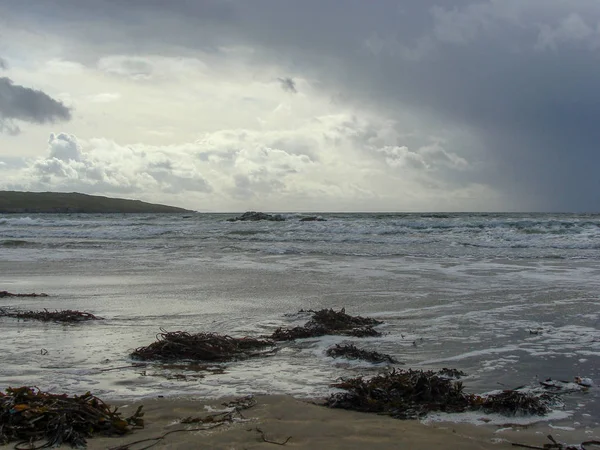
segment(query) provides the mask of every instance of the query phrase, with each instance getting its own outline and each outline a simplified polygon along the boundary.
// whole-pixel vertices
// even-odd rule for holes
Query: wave
[[[393,257],[398,256],[433,257],[534,258],[585,258],[600,259],[600,215],[514,214],[399,214],[320,214],[326,221],[308,225],[298,222],[298,215],[288,214],[286,222],[248,222],[233,224],[223,222],[223,214],[198,214],[184,220],[172,216],[34,215],[0,217],[0,246],[4,248],[52,248],[74,250],[90,248],[112,250],[116,249],[154,252],[158,249],[164,249],[166,254],[202,249],[217,254],[224,251],[255,252],[266,254],[340,255]]]
[[[43,220],[34,219],[30,217],[18,217],[10,218],[2,217],[0,220],[0,225],[30,225],[28,226],[37,225],[43,225]]]

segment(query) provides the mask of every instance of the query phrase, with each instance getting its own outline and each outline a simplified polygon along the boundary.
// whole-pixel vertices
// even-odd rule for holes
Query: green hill
[[[191,211],[180,208],[157,204],[148,203],[137,200],[130,200],[74,193],[38,192],[0,191],[0,213],[178,213]]]

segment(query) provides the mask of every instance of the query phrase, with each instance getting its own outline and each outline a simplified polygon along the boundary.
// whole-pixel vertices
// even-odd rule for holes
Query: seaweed
[[[167,363],[154,366],[157,370],[150,372],[145,369],[139,373],[142,376],[146,376],[163,377],[169,380],[187,381],[190,382],[205,378],[206,376],[211,375],[226,374],[226,367],[221,365],[197,364],[187,364]]]
[[[547,414],[550,410],[550,405],[555,397],[548,393],[536,394],[532,392],[522,391],[515,389],[508,389],[501,392],[482,396],[475,395],[471,396],[472,409],[481,409],[487,413],[498,413],[513,416],[518,414],[537,415],[541,416]]]
[[[398,363],[398,361],[389,355],[374,351],[370,351],[358,348],[352,344],[336,344],[335,346],[331,347],[326,350],[326,355],[335,358],[359,359],[374,363],[380,363],[384,362],[391,363]]]
[[[51,311],[44,309],[44,311],[13,311],[5,309],[0,309],[0,317],[7,317],[25,320],[35,320],[47,322],[51,321],[65,323],[74,323],[95,320],[102,320],[104,319],[87,312],[73,310]]]
[[[227,408],[225,411],[201,417],[188,417],[181,420],[180,424],[189,425],[193,424],[198,426],[193,428],[186,428],[170,430],[157,437],[143,439],[109,448],[108,450],[131,450],[132,446],[144,443],[149,443],[143,447],[135,447],[141,450],[145,450],[150,448],[165,440],[167,436],[176,433],[205,431],[220,427],[233,422],[237,419],[245,420],[245,418],[242,413],[243,410],[249,409],[255,406],[257,402],[252,395],[234,400],[221,404]]]
[[[553,396],[546,393],[539,395],[518,390],[505,390],[499,393],[484,395],[465,394],[461,381],[455,381],[437,372],[408,369],[404,370],[395,369],[368,379],[361,377],[342,380],[332,386],[346,391],[330,394],[324,405],[330,407],[385,414],[402,419],[412,419],[421,417],[429,412],[438,411],[451,413],[462,412],[469,410],[481,410],[488,413],[494,412],[506,415],[526,414],[543,415],[548,413]]]
[[[241,411],[254,407],[257,403],[253,395],[251,395],[240,398],[227,402],[221,404],[227,408],[225,411],[212,414],[202,417],[199,416],[195,417],[188,417],[181,420],[180,423],[185,424],[206,423],[229,422],[233,422],[236,415],[243,420],[244,418]]]
[[[292,328],[285,328],[281,327],[275,330],[270,337],[274,341],[286,341],[298,339],[328,335],[347,335],[357,337],[376,337],[382,335],[372,327],[382,323],[382,322],[372,318],[367,318],[359,316],[352,316],[345,313],[345,308],[342,308],[339,312],[332,309],[324,309],[317,311],[310,310],[306,311],[302,310],[299,312],[308,312],[312,313],[312,317],[305,325]]]
[[[161,328],[161,333],[158,334],[155,342],[147,346],[138,348],[130,355],[135,358],[145,360],[166,360],[183,359],[207,361],[227,361],[262,355],[266,353],[262,349],[274,345],[271,341],[247,337],[238,338],[212,333],[202,333],[192,334],[182,331],[168,332]]]
[[[17,294],[6,291],[0,291],[0,298],[9,297],[48,297],[48,294],[44,293],[37,294],[37,293],[22,294],[18,293]]]
[[[137,428],[144,428],[142,405],[129,417],[123,418],[116,408],[112,410],[107,404],[89,392],[82,395],[69,397],[65,394],[51,394],[34,387],[7,388],[5,393],[0,393],[0,446],[17,440],[16,449],[41,449],[68,444],[74,447],[85,447],[86,439],[98,434],[113,436],[126,434]],[[46,441],[38,446],[33,446],[37,441]]]
[[[468,408],[469,404],[468,398],[463,393],[463,388],[461,382],[455,382],[439,376],[434,371],[408,370],[393,369],[386,373],[378,375],[370,379],[359,377],[348,379],[344,379],[332,386],[347,391],[333,394],[326,400],[326,405],[333,408],[351,409],[366,412],[371,412],[387,414],[396,418],[407,419],[418,418],[431,411],[462,412]]]
[[[600,447],[600,440],[593,440],[585,441],[578,445],[571,445],[563,443],[557,442],[552,435],[547,435],[547,438],[553,443],[549,444],[544,444],[543,447],[517,443],[512,443],[512,446],[516,447],[532,449],[543,450],[548,450],[552,449],[561,450],[585,450],[592,446],[596,447]]]

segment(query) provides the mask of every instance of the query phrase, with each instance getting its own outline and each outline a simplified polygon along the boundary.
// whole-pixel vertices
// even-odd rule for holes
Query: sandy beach
[[[281,446],[300,449],[448,449],[465,450],[514,448],[512,442],[541,446],[548,442],[545,436],[550,433],[558,440],[572,443],[592,439],[592,434],[584,437],[581,432],[575,434],[541,425],[528,428],[481,426],[452,423],[442,423],[425,425],[417,421],[404,421],[378,415],[326,408],[307,401],[298,400],[288,396],[256,396],[256,406],[241,412],[244,417],[207,431],[172,431],[199,429],[197,424],[184,425],[180,423],[182,418],[204,416],[224,409],[221,405],[224,400],[152,399],[125,405],[119,410],[124,413],[133,412],[140,404],[144,404],[146,427],[124,437],[114,438],[97,437],[88,441],[90,450],[126,448],[130,450],[138,450],[156,443],[153,448],[184,449],[208,448],[213,449],[266,449]],[[174,432],[157,441],[151,440],[168,432]],[[128,445],[145,439],[151,439],[132,445]]]

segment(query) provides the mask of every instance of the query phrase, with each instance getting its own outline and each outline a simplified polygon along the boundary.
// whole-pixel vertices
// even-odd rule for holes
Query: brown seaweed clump
[[[130,355],[135,358],[145,360],[163,360],[184,359],[208,361],[227,361],[262,355],[264,348],[274,346],[271,341],[247,337],[238,338],[212,333],[204,333],[192,334],[182,331],[168,332],[162,329],[155,342],[145,347],[139,347]]]
[[[512,446],[516,447],[532,449],[547,450],[555,449],[556,450],[585,450],[589,447],[600,447],[600,440],[591,440],[585,441],[578,445],[571,445],[564,443],[559,442],[551,435],[547,435],[547,439],[549,439],[552,443],[547,443],[542,446],[534,446],[526,444],[512,443]]]
[[[289,329],[280,327],[269,337],[276,341],[286,341],[304,338],[315,337],[327,335],[345,335],[357,337],[376,337],[382,335],[372,327],[382,323],[382,322],[375,319],[358,316],[351,316],[345,313],[345,308],[342,308],[339,312],[332,309],[324,309],[317,311],[300,311],[303,312],[310,312],[313,314],[311,319],[303,326],[296,327]]]
[[[112,411],[109,406],[89,392],[80,396],[57,395],[45,392],[33,387],[21,387],[17,388],[8,388],[5,393],[0,392],[0,446],[17,440],[16,449],[35,449],[48,448],[68,444],[75,448],[86,447],[86,439],[98,434],[109,435],[123,435],[144,426],[142,406],[131,417],[123,418],[116,408]],[[45,441],[42,445],[34,446],[37,441]]]
[[[0,298],[11,297],[48,297],[48,294],[43,293],[37,294],[38,293],[21,294],[17,294],[6,291],[0,291]]]
[[[536,395],[518,390],[506,390],[496,394],[484,395],[464,394],[462,382],[452,380],[434,371],[408,370],[394,370],[368,379],[361,377],[346,379],[332,386],[347,391],[332,394],[326,401],[326,406],[330,407],[385,414],[402,419],[412,419],[421,417],[430,412],[438,411],[452,413],[470,410],[482,410],[488,413],[496,412],[506,415],[526,414],[543,415],[549,412],[553,397],[549,394]]]
[[[375,363],[380,363],[384,362],[391,363],[398,363],[398,361],[389,355],[378,352],[361,349],[352,344],[336,344],[335,346],[331,347],[326,350],[326,355],[335,358],[357,359]]]
[[[378,375],[369,379],[361,377],[346,379],[332,386],[347,391],[333,394],[326,400],[326,406],[330,407],[385,414],[402,419],[411,419],[420,417],[431,411],[462,412],[469,408],[469,400],[463,393],[462,383],[439,377],[434,371],[409,370],[400,370],[394,369],[387,373]]]
[[[487,413],[499,413],[505,415],[513,416],[518,414],[542,416],[550,412],[550,406],[554,401],[556,396],[546,392],[539,394],[525,391],[508,389],[500,392],[483,396],[473,395],[470,398],[473,409],[480,409]]]
[[[95,320],[102,320],[104,319],[87,312],[72,310],[50,311],[46,309],[43,311],[13,311],[4,309],[0,309],[0,317],[7,317],[25,320],[35,320],[47,322],[74,323]]]

